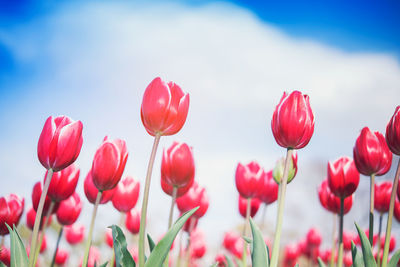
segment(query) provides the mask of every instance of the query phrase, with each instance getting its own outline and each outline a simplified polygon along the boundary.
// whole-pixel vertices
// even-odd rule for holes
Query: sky
[[[316,192],[317,185],[326,177],[326,163],[343,155],[350,155],[360,130],[366,126],[375,131],[383,132],[400,99],[400,20],[397,16],[400,4],[393,2],[338,3],[338,1],[280,4],[263,3],[256,1],[209,1],[139,2],[135,3],[95,1],[82,2],[72,1],[14,1],[0,7],[0,120],[2,127],[0,134],[0,163],[4,184],[0,189],[0,195],[17,192],[26,197],[28,207],[33,184],[43,177],[45,171],[37,159],[35,146],[47,116],[64,114],[84,123],[84,143],[78,161],[82,174],[77,190],[83,198],[83,179],[90,168],[94,153],[105,135],[126,140],[130,154],[124,175],[132,175],[143,184],[152,142],[140,120],[140,103],[146,87],[155,76],[174,81],[190,94],[189,115],[183,128],[177,135],[162,138],[153,173],[149,209],[149,229],[156,237],[165,231],[170,199],[160,190],[161,149],[170,145],[176,140],[193,146],[196,165],[196,180],[208,189],[211,207],[198,226],[205,231],[211,249],[207,260],[212,259],[225,231],[237,227],[242,221],[237,211],[237,193],[234,183],[234,174],[237,163],[256,160],[266,169],[271,169],[277,159],[285,154],[285,150],[276,144],[269,126],[273,111],[284,91],[299,90],[309,95],[315,118],[315,131],[309,146],[299,151],[299,170],[296,178],[288,187],[283,240],[284,244],[299,240],[311,226],[318,226],[323,234],[325,245],[330,245],[331,216],[320,207]],[[362,176],[353,209],[345,219],[345,228],[354,229],[353,221],[367,227],[368,178]],[[110,204],[100,207],[96,226],[99,233],[118,216]],[[271,240],[276,214],[276,203],[267,209],[267,232]],[[92,208],[86,201],[81,221],[87,225]],[[395,173],[391,171],[377,180],[392,179]],[[394,228],[398,233],[400,224],[394,223]],[[393,166],[399,159],[394,156]]]

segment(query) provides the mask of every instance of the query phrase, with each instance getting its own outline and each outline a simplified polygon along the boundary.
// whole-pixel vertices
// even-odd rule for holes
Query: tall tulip
[[[3,239],[5,235],[9,234],[8,228],[6,226],[7,223],[10,227],[17,226],[19,222],[23,212],[24,208],[24,199],[15,194],[11,194],[5,197],[0,197],[0,234]]]
[[[119,183],[118,184],[114,192],[112,199],[113,206],[119,211],[125,213],[131,210],[136,204],[139,196],[140,186],[140,182],[135,180],[132,176],[127,176],[126,178]]]
[[[179,86],[173,82],[164,82],[161,78],[157,77],[148,85],[143,96],[141,108],[141,118],[146,131],[151,135],[155,137],[147,171],[141,213],[141,226],[139,236],[139,267],[144,267],[145,260],[144,249],[144,245],[145,229],[146,225],[145,220],[147,213],[148,198],[151,180],[151,176],[155,157],[160,138],[162,136],[172,135],[177,133],[184,125],[188,113],[189,105],[189,94],[183,92]]]
[[[59,202],[64,200],[70,197],[74,192],[76,188],[79,179],[80,171],[78,167],[74,164],[71,165],[60,171],[54,173],[51,180],[48,191],[48,196],[51,200],[55,202]],[[46,172],[44,183],[46,183],[47,176]]]
[[[247,199],[257,197],[260,193],[264,185],[264,171],[257,162],[253,161],[245,165],[238,163],[236,170],[235,177],[236,187],[239,193],[242,197]]]

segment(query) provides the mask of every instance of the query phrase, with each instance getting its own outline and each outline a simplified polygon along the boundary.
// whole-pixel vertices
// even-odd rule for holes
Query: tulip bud
[[[279,103],[276,107],[273,116],[271,125],[273,134],[276,141],[281,147],[296,149],[300,149],[306,146],[309,142],[313,134],[314,128],[314,116],[309,103],[309,99],[308,95],[304,95],[298,91],[294,91],[290,94],[284,93]]]
[[[364,127],[356,141],[353,151],[354,160],[357,168],[360,173],[369,176],[373,174],[379,176],[384,174],[388,172],[391,166],[392,158],[392,154],[389,149],[386,143],[385,137],[381,133],[377,132],[374,133],[370,131],[368,127]]]
[[[135,208],[133,209],[132,209],[128,212],[127,213],[125,224],[126,228],[133,234],[138,234],[140,229],[140,221],[141,215],[139,210]]]
[[[84,184],[84,191],[87,198],[90,203],[95,204],[96,198],[99,191],[98,190],[95,186],[93,182],[92,176],[92,172],[90,171],[89,171],[85,179]],[[113,190],[109,190],[103,191],[103,192],[101,196],[100,203],[98,204],[104,204],[111,200],[115,191],[115,189],[111,189]]]
[[[379,212],[384,213],[389,211],[389,207],[392,189],[392,182],[388,181],[383,181],[383,182],[375,184],[374,185],[374,208]]]
[[[62,170],[58,172],[53,173],[48,191],[47,196],[55,202],[59,202],[68,198],[73,194],[76,188],[78,182],[80,171],[78,167],[77,168],[75,164],[71,164],[71,165]],[[46,182],[47,176],[47,171],[46,173],[44,183]]]
[[[199,208],[192,216],[192,217],[199,218],[203,216],[205,216],[204,215],[208,209],[209,203],[208,196],[206,190],[195,182],[193,185],[186,194],[181,197],[177,198],[176,202],[179,210],[182,212],[186,212],[198,206],[199,206]]]
[[[347,267],[351,267],[353,263],[352,259],[352,255],[351,252],[346,252],[344,255],[343,260],[344,266]]]
[[[135,181],[133,177],[127,176],[124,180],[119,183],[114,191],[114,196],[113,194],[112,201],[113,205],[118,211],[123,212],[127,212],[131,210],[136,204],[139,196],[140,187],[140,183],[139,181]]]
[[[81,224],[77,223],[74,224],[69,226],[66,226],[64,229],[65,233],[65,237],[67,241],[70,245],[75,245],[82,242],[85,236],[85,226]]]
[[[391,119],[387,125],[386,130],[386,138],[387,144],[389,148],[394,154],[399,155],[400,155],[400,106],[397,106],[395,111]]]
[[[277,184],[273,178],[272,170],[263,173],[263,179],[264,180],[262,189],[259,194],[258,198],[267,205],[272,203],[276,201],[278,196],[279,185]]]
[[[69,255],[68,251],[67,251],[63,249],[58,248],[56,255],[55,262],[57,265],[61,266],[65,264],[67,262]]]
[[[234,245],[237,240],[241,238],[240,235],[239,235],[234,232],[227,232],[224,234],[223,245],[227,250],[231,250],[231,249]]]
[[[91,170],[92,174],[93,182],[97,189],[100,191],[110,190],[116,187],[116,186],[120,180],[125,167],[128,156],[126,145],[124,140],[118,139],[111,141],[108,140],[107,135],[103,141],[102,145],[98,149],[95,154]]]
[[[76,222],[81,212],[82,208],[82,202],[79,196],[75,191],[74,194],[70,197],[67,199],[61,202],[56,214],[58,222],[62,225],[70,225]]]
[[[295,262],[299,256],[299,253],[298,246],[294,244],[288,244],[290,245],[286,245],[284,249],[284,257],[285,261],[291,261]]]
[[[51,169],[56,172],[65,168],[74,162],[78,156],[80,152],[83,140],[82,137],[82,130],[83,126],[81,121],[74,121],[66,116],[61,116],[54,118],[51,115],[46,121],[40,136],[38,144],[38,157],[42,165],[47,169]]]
[[[307,233],[306,238],[307,246],[310,247],[319,247],[322,241],[322,238],[320,232],[315,228],[311,228]]]
[[[171,135],[175,134],[183,127],[188,113],[189,105],[189,94],[183,92],[181,88],[176,84],[172,82],[167,83],[157,77],[148,85],[143,96],[141,108],[141,118],[144,126],[149,134],[153,136],[157,134],[162,135]]]
[[[37,182],[34,186],[33,188],[32,195],[32,204],[35,211],[37,212],[37,209],[39,204],[40,198],[42,194],[42,184],[41,182]],[[46,215],[48,212],[48,208],[49,210],[52,200],[47,196],[46,196],[44,205],[43,210],[42,216]],[[56,213],[59,205],[60,204],[56,202],[51,213]]]
[[[0,249],[0,262],[1,262],[7,266],[10,266],[10,262],[11,258],[10,250],[6,247],[5,246],[1,246]]]
[[[264,185],[264,171],[257,162],[253,161],[243,166],[240,162],[237,166],[235,176],[235,180],[237,189],[240,195],[245,198],[253,198],[259,196]]]
[[[194,182],[194,179],[192,179],[187,185],[183,187],[179,187],[177,190],[177,195],[176,197],[178,198],[182,196],[187,193],[187,192],[192,186]],[[161,187],[163,191],[167,194],[171,196],[173,195],[173,187],[169,184],[163,179],[160,179],[161,183]]]
[[[247,206],[247,199],[244,198],[239,195],[238,208],[239,206],[239,213],[240,213],[242,217],[246,218]],[[259,199],[255,198],[253,198],[251,199],[250,210],[250,216],[253,217],[255,216],[258,210],[261,203]]]
[[[285,165],[285,158],[280,158],[277,162],[273,170],[272,175],[274,179],[277,184],[280,184],[281,180],[282,179]],[[297,159],[298,159],[296,151],[293,151],[291,160],[289,164],[288,178],[287,183],[288,184],[293,180],[297,173]]]
[[[107,228],[105,234],[105,240],[107,245],[111,248],[113,248],[114,243],[112,234],[112,230],[109,228]]]
[[[15,194],[11,194],[3,198],[2,196],[0,199],[0,235],[3,236],[9,234],[8,228],[6,226],[7,223],[11,228],[13,225],[17,226],[22,215],[24,208],[24,198],[22,198]]]
[[[328,162],[328,181],[329,187],[332,193],[339,197],[345,198],[349,196],[354,193],[358,186],[360,176],[352,159],[348,157],[342,157],[332,162]]]
[[[36,217],[36,211],[31,207],[26,214],[26,221],[27,227],[31,230],[33,230]],[[39,229],[42,230],[42,227],[46,217],[44,215],[43,217],[40,224]],[[50,216],[47,221],[47,227],[51,225],[52,221],[52,216]]]
[[[218,263],[217,267],[223,267],[228,266],[226,259],[224,254],[220,253],[218,254],[217,254],[214,260],[217,264]]]

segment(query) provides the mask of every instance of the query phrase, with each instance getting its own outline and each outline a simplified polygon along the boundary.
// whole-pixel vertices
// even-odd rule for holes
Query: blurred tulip
[[[141,108],[141,118],[146,130],[150,135],[155,136],[156,134],[163,135],[171,135],[175,134],[183,127],[188,113],[189,105],[189,94],[183,92],[179,86],[173,82],[164,82],[161,78],[157,77],[148,85],[143,96]]]
[[[314,128],[314,116],[309,103],[309,99],[308,95],[304,95],[298,91],[294,91],[288,95],[285,91],[279,103],[276,107],[273,116],[271,126],[274,137],[277,143],[281,146],[287,148],[300,149],[306,146],[309,142],[313,134]]]
[[[103,191],[110,190],[116,187],[122,176],[126,163],[128,156],[127,148],[125,141],[120,139],[116,139],[112,141],[108,140],[108,137],[106,136],[103,141],[102,145],[98,148],[96,152],[93,160],[92,169],[91,168],[93,182],[96,187],[99,191]]]
[[[390,237],[389,248],[389,252],[391,252],[395,249],[396,245],[396,240],[394,236],[392,236]],[[381,236],[381,240],[380,241],[382,245],[381,245],[382,247],[385,242],[385,236]]]
[[[105,240],[107,245],[111,248],[113,248],[113,242],[114,244],[113,240],[112,231],[110,228],[107,228],[105,234]]]
[[[78,156],[80,152],[83,140],[82,137],[82,130],[83,126],[81,121],[72,121],[68,116],[50,117],[46,121],[40,136],[37,149],[39,161],[47,169],[51,169],[56,172],[65,168],[74,162]]]
[[[353,263],[352,259],[352,255],[351,252],[346,252],[344,255],[343,260],[344,266],[347,267],[351,267]]]
[[[11,194],[5,197],[0,197],[0,235],[3,236],[9,234],[8,228],[6,226],[7,223],[12,229],[13,225],[17,226],[22,215],[24,208],[24,198],[22,198],[15,194]]]
[[[134,208],[127,213],[125,224],[126,228],[133,234],[137,234],[139,233],[140,225],[140,217],[141,215],[139,210],[135,208]]]
[[[341,197],[345,198],[349,196],[354,193],[358,186],[359,182],[360,176],[352,159],[348,157],[341,157],[336,160],[332,162],[328,162],[328,181],[329,187],[332,193],[341,198]]]
[[[227,232],[224,234],[223,245],[229,252],[235,244],[237,240],[241,238],[240,235],[234,232]]]
[[[377,132],[374,133],[370,131],[368,127],[364,127],[356,141],[353,151],[354,161],[357,168],[360,173],[369,176],[373,174],[378,175],[382,175],[388,172],[391,166],[392,158],[392,154],[389,149],[386,142],[385,137],[381,133]]]
[[[100,260],[101,256],[99,249],[96,247],[91,247],[89,253],[88,261],[86,266],[89,267],[94,267],[99,265],[100,264]],[[82,258],[79,266],[80,267],[82,267]]]
[[[217,254],[214,260],[217,264],[218,263],[217,267],[223,267],[227,266],[227,261],[224,254],[220,253],[218,254]]]
[[[32,193],[32,204],[35,211],[37,212],[37,211],[39,204],[40,199],[42,194],[42,183],[40,182],[38,182],[34,185]],[[47,196],[46,196],[43,209],[42,215],[44,218],[46,214],[47,214],[51,204],[52,200]],[[55,203],[55,204],[51,212],[52,214],[57,212],[58,206],[59,208],[59,203]]]
[[[246,218],[247,203],[247,199],[244,198],[239,195],[238,205],[239,209],[239,213],[240,213],[242,217]],[[255,216],[258,210],[261,203],[261,201],[257,198],[252,198],[251,200],[250,207],[251,205],[250,212],[250,216],[253,217]]]
[[[65,264],[67,261],[69,257],[69,254],[67,250],[61,249],[59,248],[57,251],[55,261],[56,264],[61,266]]]
[[[122,212],[127,212],[131,210],[136,204],[139,196],[140,187],[140,183],[139,181],[135,181],[133,177],[129,176],[126,177],[126,178],[119,183],[118,184],[114,192],[112,199],[113,206],[119,211]]]
[[[350,251],[351,249],[351,241],[356,242],[357,236],[355,233],[347,231],[343,231],[343,247],[345,251]]]
[[[177,198],[181,197],[182,196],[187,193],[188,190],[190,189],[194,182],[194,179],[192,179],[187,185],[183,187],[179,187],[177,190]],[[169,184],[163,179],[160,179],[161,183],[161,187],[163,191],[167,194],[171,196],[173,195],[173,187]]]
[[[209,205],[209,201],[206,189],[200,186],[199,186],[196,181],[191,188],[190,188],[186,194],[181,197],[177,198],[176,202],[179,210],[182,212],[185,212],[190,210],[198,206],[199,206],[199,208],[192,216],[192,217],[199,218],[203,217],[208,209]]]
[[[264,171],[257,162],[253,161],[245,165],[238,163],[235,176],[236,187],[240,195],[244,198],[253,198],[259,196],[262,191],[264,184]]]
[[[322,237],[319,231],[315,228],[312,228],[307,232],[306,237],[306,242],[308,247],[319,247],[322,241]]]
[[[4,263],[7,267],[11,266],[10,265],[11,256],[10,251],[7,247],[3,246],[1,246],[0,249],[0,262]]]
[[[299,256],[299,252],[298,247],[296,244],[289,244],[285,246],[284,251],[284,261],[293,261],[295,262]]]
[[[281,157],[276,163],[272,173],[274,179],[277,184],[280,184],[284,172],[285,158]],[[287,183],[289,183],[293,180],[297,173],[297,161],[298,157],[296,151],[293,151],[291,159],[289,166],[288,176]]]
[[[40,254],[44,253],[46,251],[47,247],[47,237],[44,233],[43,235],[43,239],[40,249]],[[40,236],[43,234],[39,234],[39,239],[40,237]]]
[[[196,218],[192,216],[191,216],[185,223],[182,229],[184,229],[182,230],[188,233],[190,232],[190,228],[192,224],[193,225],[192,228],[193,228],[192,230],[196,229],[198,222],[198,218]],[[181,216],[184,214],[182,213],[179,215]]]
[[[79,223],[75,223],[75,224],[68,226],[64,227],[65,235],[65,237],[67,241],[70,245],[75,245],[82,242],[85,236],[85,226]]]
[[[85,179],[84,184],[84,191],[87,198],[90,203],[95,204],[96,198],[99,191],[98,190],[95,186],[93,182],[92,176],[92,172],[90,171],[89,171]],[[104,204],[111,200],[114,194],[115,190],[116,189],[111,189],[113,190],[109,190],[103,191],[103,192],[101,196],[100,203],[98,204]]]
[[[62,225],[70,225],[76,222],[81,212],[82,208],[82,202],[79,196],[75,191],[69,198],[61,202],[58,209],[56,214],[58,222]]]
[[[29,208],[27,213],[26,214],[26,221],[27,227],[31,230],[33,230],[36,216],[36,211],[35,211],[32,206],[31,208]],[[47,228],[52,222],[52,217],[51,215],[47,221]],[[39,229],[41,230],[43,225],[42,225],[45,220],[46,217],[42,217],[44,218],[41,221],[40,227]]]
[[[198,259],[202,258],[205,254],[207,250],[204,232],[203,232],[198,228],[191,232],[190,236],[190,252],[191,252],[190,256],[193,258]]]
[[[53,173],[48,191],[47,196],[55,202],[59,202],[68,198],[73,194],[76,188],[78,181],[80,173],[79,169],[75,164],[71,164],[71,165],[62,170],[58,172]],[[45,183],[48,175],[46,171],[44,182]]]
[[[340,214],[340,198],[334,195],[330,190],[327,179],[324,179],[318,188],[318,194],[321,205],[326,209],[336,214]],[[353,199],[353,195],[344,199],[344,214],[347,214],[350,210],[352,206]]]
[[[374,200],[374,209],[381,213],[385,213],[388,212],[389,208],[390,201],[392,189],[392,182],[388,181],[383,181],[383,182],[375,184],[374,185],[374,195],[375,193]]]
[[[397,106],[394,113],[386,127],[386,138],[387,144],[389,148],[394,154],[399,155],[400,155],[400,106]]]
[[[263,181],[264,179],[262,190],[260,190],[258,197],[261,201],[268,205],[269,204],[271,204],[277,200],[278,194],[279,185],[277,184],[273,178],[272,174],[272,170],[263,173]]]

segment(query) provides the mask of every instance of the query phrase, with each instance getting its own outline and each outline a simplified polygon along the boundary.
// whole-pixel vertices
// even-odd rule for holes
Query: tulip
[[[56,256],[55,261],[56,264],[61,266],[65,264],[67,261],[69,257],[69,255],[68,251],[61,249],[60,248],[57,252]]]
[[[96,247],[91,247],[89,252],[88,257],[87,263],[84,263],[84,258],[82,259],[80,264],[79,267],[85,266],[90,267],[94,267],[100,264],[100,259],[101,255],[99,249]]]
[[[32,193],[32,201],[33,209],[37,212],[39,204],[40,199],[42,195],[42,182],[38,182],[34,185]],[[42,210],[43,217],[48,217],[44,215],[55,213],[58,209],[59,205],[59,203],[54,202],[47,196],[46,195]]]
[[[400,156],[400,106],[397,106],[394,113],[386,127],[386,135],[385,135],[388,147],[395,154]]]
[[[264,185],[264,171],[257,162],[253,161],[245,165],[238,163],[236,170],[235,179],[237,189],[239,193],[242,197],[247,199],[257,197],[260,193]]]
[[[6,225],[7,223],[11,227],[16,227],[18,224],[22,215],[24,208],[24,199],[15,194],[11,194],[5,197],[0,197],[0,235],[3,236],[2,238],[9,233],[8,229]]]
[[[224,255],[225,254],[220,253],[218,254],[217,254],[214,260],[217,264],[218,263],[217,267],[223,267],[227,266],[227,261]]]
[[[239,213],[240,213],[242,217],[246,218],[247,199],[243,198],[239,195],[239,202],[238,200],[239,208]],[[251,204],[250,217],[254,217],[256,214],[258,210],[261,203],[259,199],[255,198],[251,199]]]
[[[272,171],[271,169],[270,171],[266,172],[263,173],[263,186],[259,193],[258,197],[261,201],[267,205],[271,204],[277,200],[278,196],[278,191],[279,187],[278,185],[273,178]]]
[[[53,254],[51,265],[51,267],[55,266],[54,265],[54,263],[57,263],[57,257],[61,257],[61,260],[59,259],[61,261],[62,261],[62,257],[66,257],[64,261],[65,263],[67,256],[68,258],[68,254],[63,254],[63,252],[59,252],[59,246],[62,236],[64,228],[64,226],[63,224],[60,228],[57,239],[55,250]],[[70,198],[66,200],[63,202],[69,201]],[[71,196],[71,198],[76,194],[75,192],[73,196]],[[70,218],[66,218],[67,220]],[[59,219],[58,219],[59,221],[61,220]],[[58,254],[62,253],[61,254],[61,255]],[[71,200],[74,201],[76,200]],[[77,194],[76,196],[78,196]],[[80,202],[80,199],[79,200]],[[80,214],[80,211],[79,212]]]
[[[209,205],[209,201],[206,189],[200,186],[195,182],[194,182],[193,186],[190,188],[186,194],[179,198],[177,198],[176,202],[179,210],[183,213],[188,211],[198,206],[199,206],[199,208],[192,216],[192,217],[199,218],[203,217],[208,209]]]
[[[105,233],[105,240],[107,245],[111,248],[113,248],[113,243],[114,243],[113,241],[112,230],[109,228],[108,227]]]
[[[99,192],[99,191],[95,186],[93,182],[92,176],[92,172],[90,171],[89,171],[85,179],[84,184],[84,191],[87,198],[90,203],[95,204],[97,196]],[[115,192],[115,188],[111,190],[103,191],[101,195],[101,196],[99,204],[105,204],[112,199]]]
[[[346,252],[348,253],[345,253],[343,260],[345,267],[351,267],[353,263],[352,259],[352,255],[351,252]]]
[[[207,250],[204,233],[201,230],[197,229],[190,234],[190,248],[189,246],[190,256],[193,258],[198,259],[202,258],[205,254]]]
[[[374,185],[374,209],[381,213],[385,213],[389,211],[390,198],[392,190],[392,182],[388,181],[384,181],[382,182]]]
[[[322,241],[322,238],[320,233],[316,228],[312,228],[307,232],[306,237],[306,242],[308,247],[319,247]]]
[[[126,228],[133,234],[138,234],[140,229],[141,218],[140,217],[141,215],[139,210],[135,208],[133,209],[127,213],[125,224]]]
[[[75,245],[82,242],[84,238],[85,234],[85,226],[81,224],[77,223],[74,224],[69,226],[66,226],[65,229],[65,235],[67,242],[71,245]]]
[[[126,178],[119,183],[118,184],[114,192],[112,199],[113,206],[119,211],[124,213],[129,211],[136,205],[139,195],[140,187],[140,183],[139,181],[135,181],[133,177],[129,176],[126,177]]]
[[[26,214],[26,221],[27,227],[31,230],[33,230],[34,225],[36,216],[36,211],[35,211],[32,206],[31,208],[29,208],[27,213]],[[43,224],[44,221],[48,221],[47,222],[46,228],[47,227],[52,224],[52,218],[51,216],[47,219],[48,218],[43,218],[40,225],[39,229],[42,230]]]
[[[11,256],[10,250],[6,247],[4,246],[0,246],[0,262],[1,262],[7,266],[8,267],[10,266]]]
[[[239,234],[237,234],[234,232],[227,232],[224,234],[223,245],[227,250],[230,250],[234,245],[237,240],[241,238]]]
[[[81,212],[82,208],[82,202],[79,196],[75,191],[69,198],[61,202],[56,214],[58,222],[62,225],[70,225],[76,222]]]
[[[71,165],[64,169],[58,172],[55,172],[52,177],[51,180],[48,191],[48,196],[51,200],[55,202],[59,202],[64,200],[70,197],[74,192],[76,188],[78,182],[80,171],[78,167],[77,168],[75,164],[71,164]],[[46,183],[46,180],[48,172],[46,172],[44,183]]]
[[[192,179],[190,183],[183,187],[177,188],[176,197],[178,198],[182,196],[187,193],[187,192],[192,186],[194,182],[194,179]],[[167,194],[171,196],[173,195],[173,190],[174,188],[163,179],[160,179],[161,185],[162,190]]]
[[[352,232],[344,231],[343,232],[343,246],[345,251],[350,251],[351,249],[351,241],[355,242],[357,235]]]
[[[280,184],[282,179],[285,165],[285,160],[282,156],[277,162],[273,170],[272,175],[274,179],[277,184]],[[288,175],[287,180],[287,184],[289,184],[297,174],[297,159],[298,159],[296,151],[293,151],[289,165]]]
[[[394,208],[394,213],[395,217],[399,223],[400,221],[400,201],[398,200],[396,200]]]
[[[352,159],[348,157],[341,157],[334,161],[328,163],[328,179],[329,187],[332,193],[341,198],[345,198],[353,194],[358,187],[359,181],[360,176]]]

